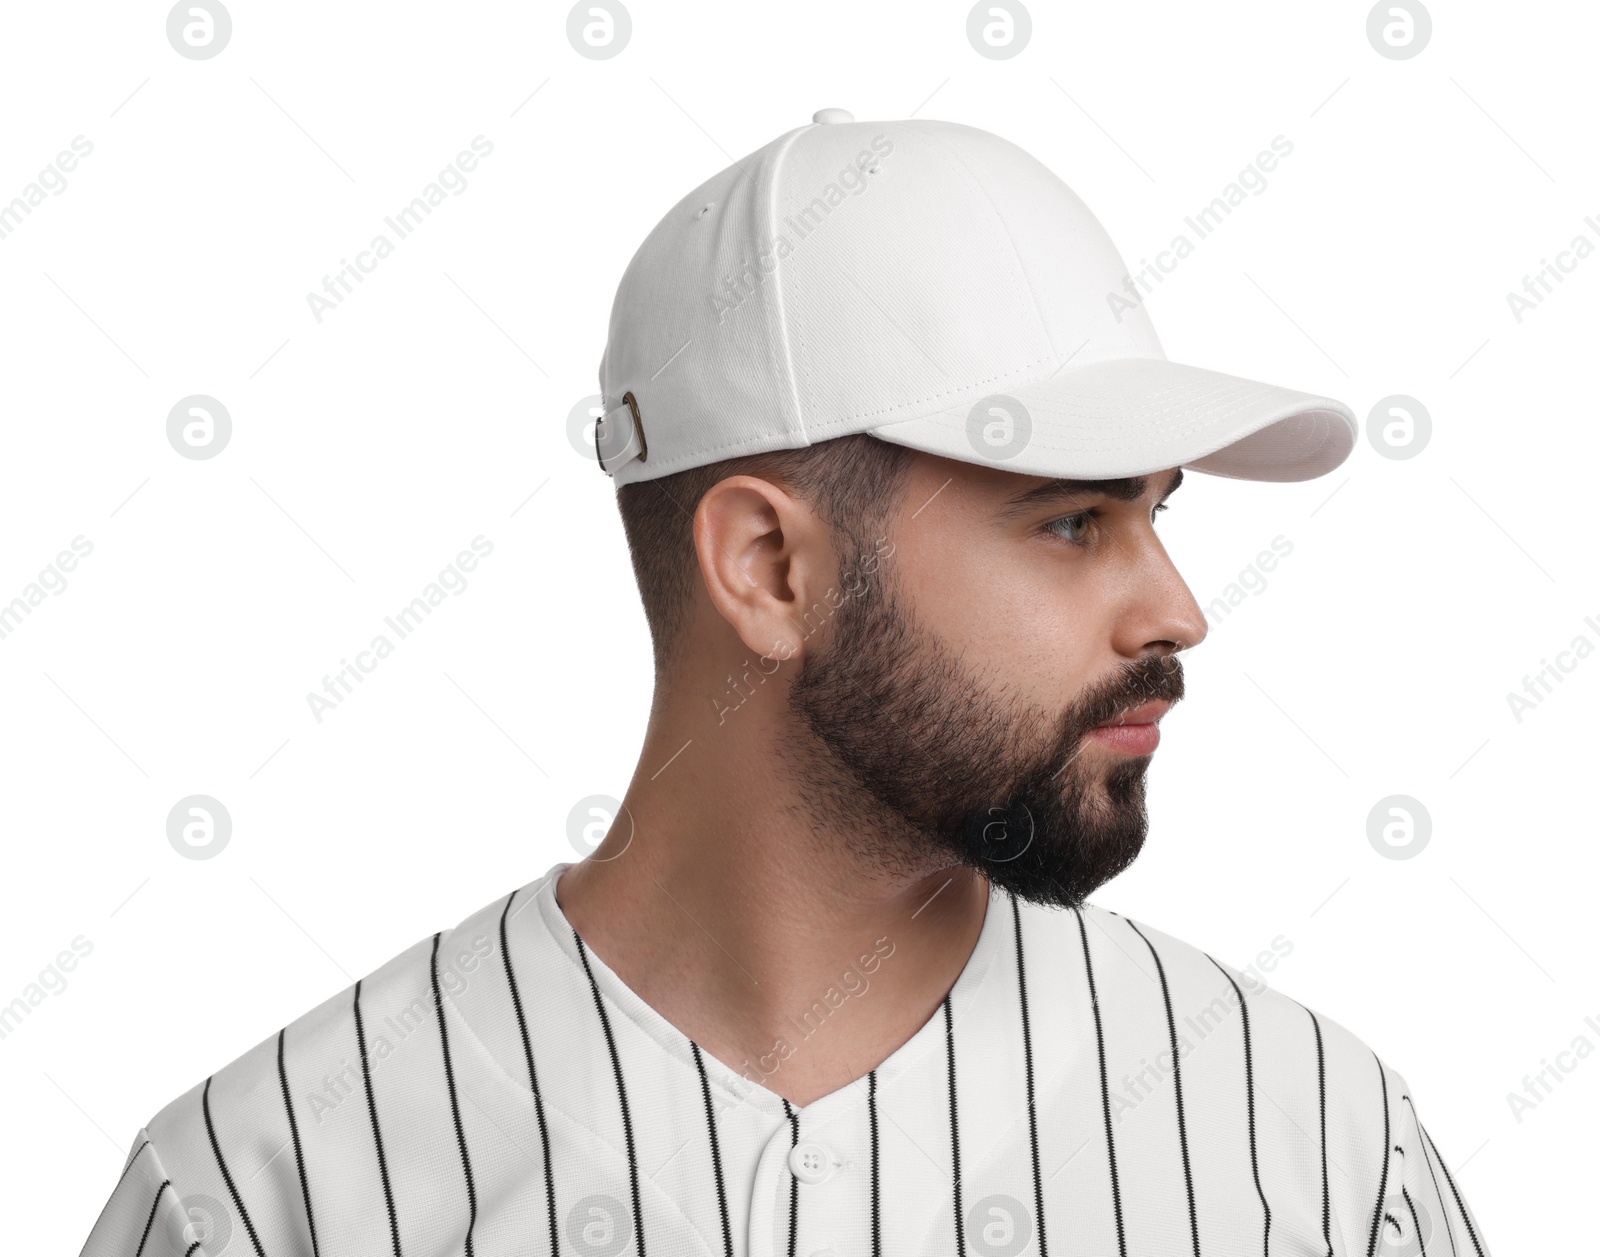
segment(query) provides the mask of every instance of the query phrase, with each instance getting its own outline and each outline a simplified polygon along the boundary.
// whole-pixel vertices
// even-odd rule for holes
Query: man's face
[[[852,593],[833,615],[828,636],[805,657],[790,694],[794,711],[853,782],[907,822],[898,833],[863,827],[862,853],[889,868],[928,867],[930,856],[971,866],[1028,901],[1073,907],[1133,861],[1145,837],[1144,777],[1154,747],[1153,711],[1127,713],[1144,704],[1179,701],[1184,689],[1177,653],[1205,636],[1205,619],[1153,530],[1154,511],[1182,476],[1175,469],[1069,493],[1072,486],[919,454],[882,544],[877,537],[841,537],[841,569],[860,573],[866,557],[883,551],[871,576],[847,575],[841,586]]]

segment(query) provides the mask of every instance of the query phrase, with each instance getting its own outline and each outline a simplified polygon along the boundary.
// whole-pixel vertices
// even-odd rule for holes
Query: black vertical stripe
[[[1168,1027],[1170,1048],[1173,1058],[1173,1069],[1179,1142],[1186,1187],[1194,1257],[1200,1257],[1195,1195],[1186,1133],[1185,1114],[1175,1025],[1169,989],[1163,965],[1157,951],[1134,922],[1129,919],[1128,924],[1146,944],[1155,962],[1160,982]]]
[[[201,1241],[196,1239],[185,1251],[185,1257],[192,1257],[192,1255],[201,1245]]]
[[[1264,1211],[1263,1257],[1267,1257],[1269,1250],[1271,1212],[1260,1181],[1253,1090],[1253,1068],[1249,1016],[1245,997],[1232,977],[1224,968],[1208,955],[1212,962],[1227,979],[1239,1001],[1242,1021],[1243,1045],[1247,1103],[1250,1160],[1253,1180]]]
[[[797,1233],[798,1184],[792,1172],[790,1176],[790,1200],[788,1257],[795,1257]],[[784,1097],[783,1102],[786,1115],[790,1121],[792,1134],[791,1149],[797,1146],[799,1139],[799,1124],[798,1113],[791,1106],[788,1100]]]
[[[1402,1185],[1402,1195],[1412,1218],[1412,1234],[1416,1236],[1420,1251],[1419,1257],[1427,1257],[1427,1252],[1418,1221],[1414,1205],[1407,1189]]]
[[[631,1201],[638,1246],[638,1257],[646,1257],[646,1249],[640,1195],[637,1157],[626,1088],[619,1055],[602,996],[595,981],[588,958],[586,946],[574,928],[573,935],[585,972],[588,977],[594,1002],[601,1022],[611,1061],[618,1094],[629,1164]]]
[[[1324,1241],[1327,1246],[1327,1257],[1334,1257],[1334,1251],[1331,1241],[1331,1204],[1327,1157],[1327,1128],[1326,1087],[1324,1045],[1319,1022],[1315,1014],[1307,1009],[1315,1032],[1317,1057],[1322,1187],[1323,1196],[1322,1217]]]
[[[690,1038],[690,1044],[700,1079],[709,1133],[719,1211],[726,1255],[732,1257],[734,1252],[729,1214],[712,1096],[701,1050],[696,1042]]]
[[[320,1257],[306,1169],[298,1127],[291,1098],[285,1063],[285,1040],[286,1028],[280,1030],[277,1048],[277,1065],[285,1111],[288,1118],[313,1252],[313,1257]]]
[[[1010,893],[1010,899],[1013,917],[1021,1025],[1023,1039],[1026,1088],[1034,1193],[1034,1202],[1037,1224],[1040,1257],[1048,1257],[1037,1120],[1034,1065],[1032,1053],[1023,939],[1019,904],[1015,893]]]
[[[1369,1242],[1368,1257],[1374,1257],[1385,1203],[1391,1142],[1386,1077],[1386,1071],[1374,1052],[1374,1060],[1379,1070],[1383,1111],[1384,1131],[1380,1180]]]
[[[162,1192],[170,1186],[170,1180],[163,1180],[156,1190],[135,1257],[141,1257],[148,1239],[161,1198]]]
[[[360,1001],[362,981],[358,980],[355,985],[353,1005],[356,1034],[370,1121],[390,1225],[392,1245],[395,1257],[402,1257],[400,1235],[394,1198],[388,1171],[371,1079]]]
[[[474,1257],[474,1232],[477,1210],[474,1178],[460,1114],[456,1084],[454,1077],[446,1019],[438,978],[437,956],[442,932],[434,934],[430,968],[433,996],[440,1030],[443,1061],[454,1126],[464,1173],[469,1209],[469,1217],[465,1240],[465,1257]]]
[[[1077,917],[1096,1032],[1103,1115],[1112,1195],[1118,1240],[1119,1257],[1127,1257],[1127,1253],[1111,1114],[1103,1028],[1083,914],[1081,909],[1073,908]]]
[[[513,891],[508,897],[500,919],[499,928],[502,956],[525,1055],[542,1143],[548,1218],[552,1257],[559,1257],[560,1250],[553,1169],[548,1128],[529,1034],[507,939],[507,917],[517,892]]]
[[[1435,1192],[1435,1196],[1442,1211],[1446,1206],[1428,1150],[1425,1143],[1423,1147],[1425,1164],[1428,1168]],[[1444,1218],[1445,1230],[1450,1242],[1451,1257],[1456,1257],[1456,1246],[1453,1232],[1454,1228],[1450,1226],[1448,1218]],[[1411,1106],[1414,1124],[1417,1124],[1420,1132],[1420,1123],[1417,1117],[1414,1104],[1408,1095],[1402,1094],[1401,1100]]]
[[[1465,1225],[1478,1257],[1483,1257],[1483,1251],[1469,1215],[1448,1168],[1425,1128],[1418,1121],[1419,1130],[1428,1146],[1432,1148],[1434,1158],[1438,1161],[1439,1167],[1444,1173],[1459,1212]]]
[[[962,1211],[961,1174],[955,1046],[950,996],[947,994],[942,1004],[946,1031],[948,1093],[952,1148],[953,1181],[956,1252],[965,1255],[964,1222]]]
[[[870,1138],[871,1239],[872,1245],[872,1257],[881,1257],[881,1223],[879,1138],[876,1099],[876,1069],[868,1074],[868,1107]]]
[[[237,1190],[220,1148],[214,1127],[209,1104],[209,1091],[212,1079],[209,1075],[203,1089],[202,1103],[204,1119],[210,1143],[222,1177],[254,1247],[258,1257],[265,1257],[249,1215]]]

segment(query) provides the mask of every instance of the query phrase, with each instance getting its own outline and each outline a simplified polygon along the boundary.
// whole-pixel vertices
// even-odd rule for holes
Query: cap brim
[[[1337,468],[1353,450],[1359,429],[1353,411],[1340,401],[1161,359],[1115,359],[1063,370],[1042,381],[1008,389],[931,414],[884,424],[871,430],[878,438],[921,451],[1028,475],[1096,479],[1141,475],[1176,466],[1230,478],[1282,482],[1310,480]]]

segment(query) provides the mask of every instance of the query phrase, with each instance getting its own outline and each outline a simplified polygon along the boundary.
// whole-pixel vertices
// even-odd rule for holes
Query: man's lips
[[[1171,708],[1171,703],[1164,700],[1153,700],[1126,711],[1113,721],[1097,726],[1089,734],[1097,741],[1130,755],[1144,756],[1152,754],[1159,744],[1160,733],[1157,721]]]

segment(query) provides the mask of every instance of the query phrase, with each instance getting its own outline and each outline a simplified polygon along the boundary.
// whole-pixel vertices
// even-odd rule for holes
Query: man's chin
[[[1142,847],[1142,834],[1129,830],[1107,836],[1102,845],[1096,836],[1074,844],[1075,851],[1027,852],[1010,859],[994,858],[968,850],[962,861],[985,876],[992,884],[1024,901],[1045,906],[1076,908],[1088,897],[1131,865]]]

